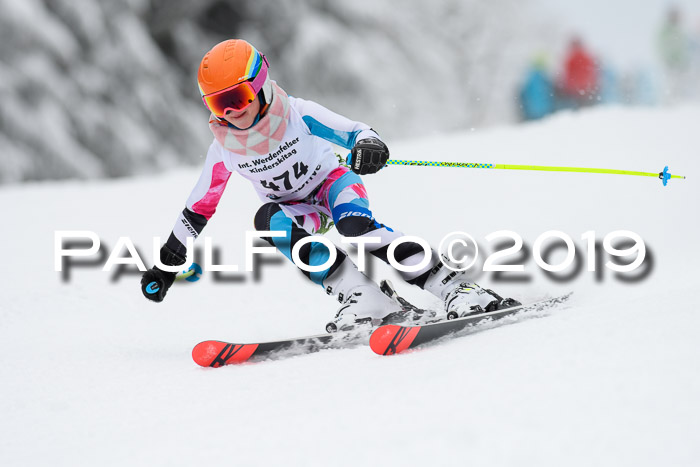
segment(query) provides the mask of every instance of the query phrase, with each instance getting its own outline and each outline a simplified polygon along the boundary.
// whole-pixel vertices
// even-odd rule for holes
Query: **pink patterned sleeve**
[[[209,149],[203,170],[198,181],[190,195],[186,204],[188,209],[195,213],[203,216],[208,220],[213,216],[230,177],[231,173],[225,166],[222,157],[221,151],[216,142],[213,142]]]
[[[173,251],[185,257],[186,251],[186,241],[188,237],[197,238],[215,212],[231,173],[224,165],[222,151],[218,143],[214,142],[209,149],[204,166],[199,179],[187,201],[185,209],[179,214],[171,234],[166,243]]]

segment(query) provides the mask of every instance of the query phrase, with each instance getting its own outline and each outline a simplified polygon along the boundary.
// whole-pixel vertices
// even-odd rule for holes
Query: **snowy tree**
[[[354,119],[366,121],[387,138],[461,129],[511,119],[515,105],[511,93],[527,54],[542,38],[533,33],[533,20],[526,20],[527,3],[514,0],[452,0],[391,2],[386,0],[327,1],[323,0],[286,1],[158,0],[0,0],[0,183],[51,178],[120,176],[161,170],[179,163],[195,163],[202,157],[211,138],[207,125],[207,112],[200,102],[196,84],[196,70],[202,56],[213,44],[230,37],[246,38],[270,58],[271,76],[291,94],[315,100]]]

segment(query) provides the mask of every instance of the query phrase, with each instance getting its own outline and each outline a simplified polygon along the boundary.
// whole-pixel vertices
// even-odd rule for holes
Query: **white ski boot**
[[[490,289],[485,289],[475,283],[468,280],[465,273],[460,271],[453,271],[439,263],[432,271],[423,288],[443,300],[447,319],[453,319],[479,313],[489,312],[521,305],[519,301],[509,298],[505,299]]]
[[[326,278],[323,283],[328,294],[337,296],[341,305],[334,319],[326,325],[326,331],[330,333],[340,330],[349,330],[358,325],[378,325],[395,313],[402,313],[404,308],[397,299],[382,291],[376,283],[360,272],[350,259],[346,258],[332,275]]]

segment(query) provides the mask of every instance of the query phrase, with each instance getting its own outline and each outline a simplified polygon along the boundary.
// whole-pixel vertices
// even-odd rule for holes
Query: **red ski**
[[[348,348],[359,345],[366,345],[370,330],[359,330],[357,331],[339,332],[331,334],[326,334],[261,343],[239,344],[212,340],[204,341],[196,345],[192,351],[192,358],[199,366],[216,368],[225,365],[274,359],[306,354],[326,349]]]
[[[260,343],[239,344],[212,340],[205,341],[196,345],[192,352],[193,359],[199,366],[216,368],[225,365],[284,358],[316,352],[326,349],[350,348],[361,345],[367,345],[372,328],[368,327],[358,327],[353,330],[341,331],[325,334]],[[403,307],[407,311],[420,312],[412,317],[423,316],[430,317],[434,314],[425,310],[420,310],[398,295],[389,281],[382,281],[380,287],[387,295],[395,298]]]
[[[378,327],[372,334],[370,338],[370,346],[374,352],[380,355],[392,355],[456,333],[486,321],[496,320],[508,316],[531,311],[537,311],[553,307],[567,300],[572,295],[571,293],[558,297],[544,300],[528,305],[522,305],[510,308],[434,323],[414,326],[386,325]]]

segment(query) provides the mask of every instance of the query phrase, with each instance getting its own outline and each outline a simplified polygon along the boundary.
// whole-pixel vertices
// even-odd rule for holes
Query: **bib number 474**
[[[264,180],[259,181],[265,189],[276,191],[280,191],[280,186],[274,182],[277,181],[283,184],[285,192],[291,190],[293,187],[290,180],[292,174],[295,178],[297,180],[308,173],[308,166],[301,162],[296,162],[293,166],[293,174],[288,171],[286,171],[280,175],[272,178],[273,181]]]

